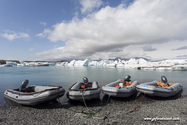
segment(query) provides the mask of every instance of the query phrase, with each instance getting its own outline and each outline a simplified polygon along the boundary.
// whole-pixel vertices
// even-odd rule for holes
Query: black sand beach
[[[109,103],[105,106],[108,99],[105,95],[101,102],[100,100],[87,101],[88,111],[83,102],[70,102],[67,104],[62,104],[58,102],[52,102],[32,107],[22,106],[16,106],[0,107],[0,124],[2,125],[13,124],[17,125],[24,124],[41,125],[52,124],[57,125],[55,124],[64,125],[116,125],[133,124],[137,125],[144,124],[166,124],[170,125],[177,124],[187,124],[187,96],[180,96],[180,93],[174,97],[168,98],[167,99],[155,97],[150,97],[146,95],[143,99],[143,93],[137,99],[135,95],[128,98],[110,98]],[[129,111],[134,109],[140,102],[139,111],[132,112],[130,113]],[[98,110],[103,106],[103,107],[98,113],[94,114]],[[88,112],[92,112],[93,114],[89,116]],[[141,99],[143,101],[140,103]]]

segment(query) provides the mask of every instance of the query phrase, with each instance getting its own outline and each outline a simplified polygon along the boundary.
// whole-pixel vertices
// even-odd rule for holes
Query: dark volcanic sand
[[[103,97],[102,101],[98,100],[86,101],[87,107],[88,105],[89,112],[95,112],[103,106],[102,110],[94,115],[90,115],[89,118],[85,118],[89,115],[85,113],[88,112],[86,107],[85,107],[83,102],[74,102],[72,101],[67,104],[57,102],[53,102],[47,103],[32,107],[24,106],[16,106],[0,107],[0,125],[14,124],[19,125],[23,124],[42,125],[50,124],[71,125],[110,125],[137,124],[135,125],[146,124],[148,125],[153,124],[166,124],[170,125],[175,124],[187,124],[187,96],[183,96],[177,95],[177,96],[165,99],[163,98],[145,96],[143,100],[140,104],[139,111],[130,113],[128,112],[138,105],[144,95],[142,93],[137,99],[135,95],[128,98],[111,98],[108,104],[104,106],[109,98],[106,96]],[[83,112],[85,115],[82,119],[81,116],[76,116]],[[154,119],[146,120],[143,118],[156,118]],[[177,118],[177,121],[172,119]]]

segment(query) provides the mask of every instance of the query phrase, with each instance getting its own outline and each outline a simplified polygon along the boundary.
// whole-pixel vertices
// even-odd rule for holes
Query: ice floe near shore
[[[103,67],[107,67],[126,68],[130,68],[142,70],[187,70],[187,60],[183,59],[177,60],[166,60],[154,62],[148,61],[142,58],[138,59],[132,58],[128,60],[123,60],[119,59],[115,60],[104,60],[96,61],[87,59],[83,60],[73,60],[69,62],[63,61],[65,62],[52,62],[54,63],[46,62],[26,62],[20,61],[20,63],[12,62],[6,62],[6,64],[4,64],[0,65],[0,67],[13,67],[18,66],[16,67],[25,66],[60,66],[75,67],[90,66]]]

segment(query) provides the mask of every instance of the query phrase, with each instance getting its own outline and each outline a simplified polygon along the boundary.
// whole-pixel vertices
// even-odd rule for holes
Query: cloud
[[[43,33],[36,34],[35,36],[43,38],[47,36],[51,31],[49,29],[45,29],[43,32]]]
[[[79,50],[79,52],[73,50],[76,48],[72,47],[72,48],[70,47],[68,51],[66,48],[67,47],[57,47],[59,48],[55,48],[52,50],[46,51],[39,53],[37,53],[34,55],[40,57],[37,59],[42,59],[40,58],[47,59],[64,59],[68,60],[77,59],[87,59],[85,58],[94,59],[99,59],[99,57],[103,57],[101,58],[104,59],[108,59],[109,57],[111,58],[115,58],[117,54],[120,57],[127,56],[128,54],[128,52],[122,52],[124,51],[118,52],[97,52],[93,54],[92,51],[88,52],[90,51],[88,49],[87,53],[83,53],[85,52],[81,50]],[[48,57],[47,58],[43,58],[43,55],[48,55]],[[101,56],[98,57],[98,55],[99,55]],[[91,52],[92,54],[90,54]]]
[[[178,56],[176,57],[178,58],[187,58],[187,55],[180,55]]]
[[[38,33],[40,34],[36,34],[37,37],[44,37],[43,33]]]
[[[142,47],[144,51],[154,51],[158,49],[154,48],[150,45],[147,45]]]
[[[187,24],[187,17],[185,16],[187,11],[186,5],[187,1],[179,0],[173,0],[172,2],[168,0],[161,1],[159,0],[149,1],[141,0],[137,0],[128,6],[122,2],[121,4],[115,7],[106,6],[97,11],[88,14],[83,18],[74,18],[70,21],[65,21],[65,20],[60,23],[54,25],[49,29],[45,29],[41,34],[52,42],[56,42],[61,41],[65,42],[65,46],[35,54],[39,57],[52,59],[81,58],[109,58],[118,56],[117,54],[121,55],[121,57],[130,56],[145,56],[147,51],[157,51],[157,49],[151,47],[152,44],[159,43],[163,43],[168,42],[172,40],[186,40],[187,38],[186,34]],[[133,47],[130,51],[126,48],[129,46],[141,45],[146,43],[147,47],[143,47],[144,51],[140,52],[134,50]],[[81,12],[85,12],[89,10],[88,9]],[[140,47],[136,49],[140,51]],[[155,57],[150,57],[153,59]]]
[[[34,48],[30,48],[29,51],[35,50],[34,49]]]
[[[45,22],[39,22],[40,24],[45,26],[47,23]]]
[[[10,41],[17,39],[24,38],[22,39],[29,40],[30,38],[30,36],[28,34],[21,32],[16,33],[16,32],[8,30],[6,30],[4,34],[1,34],[1,36],[9,40]]]
[[[91,12],[96,8],[100,7],[103,3],[101,0],[80,0],[81,7],[82,5],[81,11],[83,14]]]
[[[173,51],[178,50],[183,50],[187,49],[187,46],[182,46],[184,47],[175,48],[177,49],[172,49]]]

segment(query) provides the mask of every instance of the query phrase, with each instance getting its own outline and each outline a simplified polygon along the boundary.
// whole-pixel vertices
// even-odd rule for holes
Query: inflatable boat
[[[181,83],[168,83],[166,77],[164,76],[161,77],[162,82],[156,81],[149,82],[143,83],[139,85],[136,86],[137,91],[148,94],[148,95],[152,96],[167,97],[173,96],[177,94],[183,87]]]
[[[8,89],[4,92],[4,96],[5,98],[22,105],[35,105],[46,102],[56,99],[64,95],[65,91],[63,87],[59,86],[45,85],[33,85],[27,88],[22,86],[18,89]]]
[[[82,101],[84,98],[84,100],[88,100],[100,98],[100,93],[101,89],[96,81],[92,82],[88,82],[87,78],[83,78],[84,82],[77,82],[70,87],[69,90],[66,95],[68,99],[78,101]],[[85,79],[87,80],[84,80]]]
[[[136,93],[137,92],[136,90],[136,86],[140,83],[137,81],[131,81],[130,78],[132,78],[128,75],[127,75],[124,80],[125,81],[120,80],[120,79],[116,81],[110,83],[102,87],[102,93],[115,97],[128,97]]]

